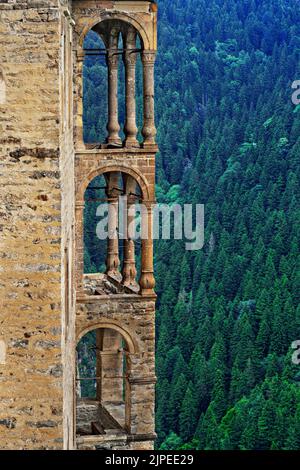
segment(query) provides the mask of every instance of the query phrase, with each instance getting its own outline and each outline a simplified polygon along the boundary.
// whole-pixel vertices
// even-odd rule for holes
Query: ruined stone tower
[[[154,76],[157,6],[151,1],[76,0],[0,0],[0,211],[1,215],[0,268],[0,449],[151,449],[154,441],[155,335],[155,303],[151,227],[155,177]],[[131,210],[137,201],[142,202],[147,211],[142,214],[141,227],[146,226],[148,236],[140,242],[140,256],[137,264],[135,243],[127,232],[123,237],[121,261],[118,224],[114,211],[109,211],[108,230],[116,235],[106,240],[104,272],[90,274],[84,272],[84,209],[87,203],[87,189],[93,189],[101,177],[105,198],[111,208],[118,207],[119,195],[127,196],[127,223],[135,216]],[[107,64],[108,116],[106,141],[90,145],[83,141],[83,67],[85,56],[92,54],[105,54]],[[95,374],[82,378],[76,348],[80,340],[92,332],[95,343]],[[137,129],[135,92],[136,60],[141,57],[143,72],[143,129]],[[125,120],[121,130],[118,115],[118,71],[120,60],[124,66]],[[85,51],[84,40],[91,30],[100,37],[104,45],[102,50]],[[92,380],[95,396],[84,397],[82,382]]]

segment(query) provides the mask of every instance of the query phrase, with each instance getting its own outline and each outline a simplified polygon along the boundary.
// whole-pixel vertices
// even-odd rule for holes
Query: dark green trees
[[[299,250],[300,228],[300,109],[291,103],[291,82],[300,78],[300,8],[297,0],[256,0],[245,2],[238,0],[159,0],[159,51],[156,69],[156,104],[159,151],[157,158],[157,195],[162,202],[205,203],[205,247],[199,252],[186,252],[181,241],[158,241],[155,250],[155,261],[158,299],[157,318],[157,447],[163,449],[186,447],[200,449],[300,449],[299,410],[299,368],[291,363],[290,347],[293,340],[300,340],[300,259]],[[88,111],[85,118],[87,134],[91,140],[105,114],[97,113],[100,96],[105,95],[100,64],[86,64]],[[93,266],[92,241],[87,234],[86,263]],[[92,101],[89,92],[92,82],[98,96]]]

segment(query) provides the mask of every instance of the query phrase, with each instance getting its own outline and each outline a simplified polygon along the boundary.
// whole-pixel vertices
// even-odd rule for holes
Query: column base
[[[106,276],[111,278],[117,281],[117,282],[121,282],[122,277],[121,273],[117,270],[109,270],[105,272]]]
[[[106,145],[107,147],[111,146],[116,147],[122,147],[122,141],[119,137],[119,139],[109,138],[107,139],[106,140]]]
[[[136,140],[125,140],[124,144],[124,148],[139,148],[141,147],[139,142]]]
[[[145,149],[150,150],[156,152],[158,151],[158,145],[155,143],[151,143],[143,142],[142,144],[142,148]]]
[[[125,287],[129,288],[130,289],[135,289],[140,286],[139,285],[135,280],[135,282],[133,281],[134,282],[126,281],[122,281],[121,284]]]
[[[152,289],[141,289],[140,294],[143,297],[147,297],[156,298],[157,296],[154,290]]]

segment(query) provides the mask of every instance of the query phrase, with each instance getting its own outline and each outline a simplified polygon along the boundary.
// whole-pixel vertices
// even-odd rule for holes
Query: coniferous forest
[[[300,78],[300,6],[298,0],[159,0],[159,50],[156,67],[156,119],[160,152],[157,157],[157,197],[160,202],[205,204],[205,245],[201,251],[186,251],[184,241],[160,240],[155,245],[155,266],[158,298],[157,309],[157,390],[156,423],[158,449],[255,450],[300,449],[300,366],[292,363],[292,343],[300,338],[300,106],[292,103],[292,82]],[[103,136],[105,129],[106,70],[103,63],[90,58],[85,62],[85,139],[92,142]],[[91,220],[86,240],[86,270],[95,272],[98,268],[92,258]],[[91,48],[95,39],[92,35],[88,40]]]

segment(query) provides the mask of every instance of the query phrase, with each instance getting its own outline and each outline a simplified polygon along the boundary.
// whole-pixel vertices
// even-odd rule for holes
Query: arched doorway
[[[83,335],[78,342],[76,350],[76,369],[77,373],[76,382],[76,436],[94,436],[105,437],[113,434],[124,435],[130,432],[130,387],[129,383],[130,369],[130,359],[134,346],[130,339],[122,334],[121,330],[112,325],[112,327],[104,326],[95,327]]]

